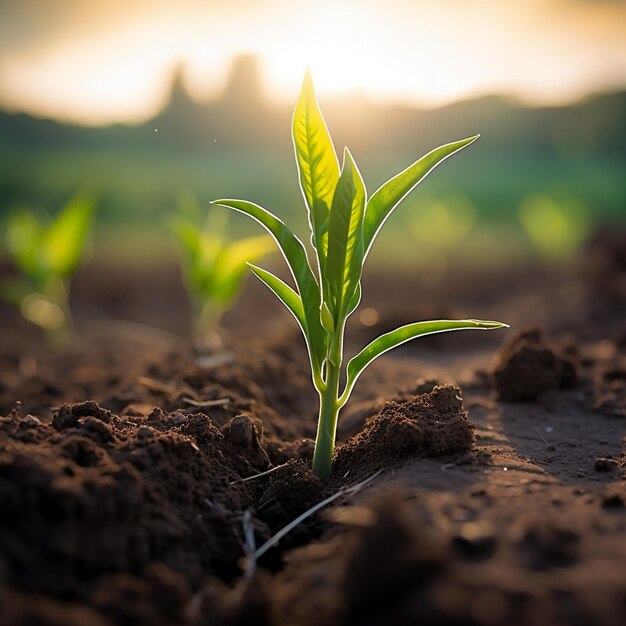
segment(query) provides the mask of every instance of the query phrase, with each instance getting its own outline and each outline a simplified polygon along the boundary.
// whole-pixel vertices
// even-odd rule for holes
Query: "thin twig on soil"
[[[233,486],[232,485],[236,484],[250,481],[259,478],[269,475],[281,468],[287,465],[286,463],[274,467],[267,470],[263,472],[256,474],[243,478],[238,479],[230,482],[229,485]]]
[[[260,557],[264,555],[268,550],[277,545],[279,541],[306,519],[324,507],[343,496],[354,495],[368,483],[378,476],[383,471],[381,469],[363,481],[353,486],[342,489],[331,496],[313,506],[293,520],[274,535],[250,555],[248,560],[253,560],[252,565],[248,562],[245,571],[246,576],[253,574],[256,568],[256,563]]]
[[[177,393],[178,389],[172,385],[155,379],[144,376],[138,376],[136,382],[138,384],[155,393],[166,394],[172,394]]]
[[[232,363],[234,360],[234,353],[228,352],[224,353],[209,355],[199,355],[194,360],[194,365],[206,370]]]
[[[201,401],[197,401],[192,398],[188,397],[182,397],[181,400],[187,404],[196,407],[204,408],[209,407],[228,405],[232,401],[228,398],[222,398],[213,400]]]
[[[246,558],[245,579],[251,579],[256,570],[256,559],[253,557],[256,550],[256,543],[254,531],[251,521],[251,510],[247,508],[243,515],[242,522],[244,542],[243,547]]]

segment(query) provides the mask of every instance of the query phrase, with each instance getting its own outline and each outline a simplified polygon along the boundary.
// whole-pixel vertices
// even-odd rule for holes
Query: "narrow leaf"
[[[309,71],[305,76],[300,97],[294,112],[292,127],[294,148],[299,174],[301,188],[309,213],[309,220],[312,234],[311,241],[316,250],[321,270],[324,264],[327,248],[329,210],[339,177],[339,165],[330,135],[319,107],[315,94],[312,80]]]
[[[495,321],[465,320],[439,320],[435,321],[426,321],[409,324],[398,328],[379,337],[373,341],[347,363],[347,384],[341,399],[345,404],[360,374],[377,358],[386,352],[404,343],[421,336],[453,331],[474,329],[479,330],[490,330],[509,327],[508,325]]]
[[[248,264],[251,270],[278,298],[292,314],[296,320],[303,334],[311,363],[311,372],[314,385],[319,391],[323,383],[321,375],[321,368],[317,368],[314,359],[315,350],[311,345],[307,330],[307,322],[304,308],[300,296],[289,286],[279,278],[267,271],[251,264]]]
[[[271,237],[262,235],[237,240],[225,246],[215,261],[213,269],[215,276],[215,297],[225,305],[231,303],[241,290],[249,263],[257,261],[275,250],[275,244]]]
[[[302,243],[288,228],[281,220],[262,207],[250,202],[239,200],[222,199],[211,203],[227,207],[249,216],[263,226],[276,241],[287,263],[296,283],[304,308],[306,323],[306,331],[309,341],[309,347],[313,351],[311,356],[316,368],[320,371],[326,350],[326,334],[321,324],[320,315],[321,296],[319,286],[309,265],[305,249]]]
[[[363,255],[363,218],[366,198],[365,185],[349,151],[346,148],[343,169],[333,197],[329,225],[328,254],[324,278],[327,285],[333,312],[337,320],[345,316],[360,280]]]
[[[198,264],[201,257],[201,232],[193,221],[182,215],[174,214],[167,220],[167,225],[169,229],[174,235],[180,248],[185,254],[191,264]]]
[[[5,244],[8,252],[18,268],[33,280],[41,277],[41,249],[45,226],[41,219],[27,206],[21,206],[10,214],[6,224]]]
[[[362,294],[361,286],[360,282],[359,282],[355,291],[353,295],[350,300],[347,312],[348,316],[352,314],[359,305],[361,300]]]
[[[375,238],[386,219],[402,200],[439,164],[452,155],[478,139],[479,135],[442,146],[433,150],[400,173],[382,185],[370,198],[365,212],[364,225],[365,256],[367,256]]]
[[[88,197],[79,195],[72,199],[61,211],[44,235],[42,245],[43,265],[45,269],[53,275],[63,277],[70,276],[79,264],[87,241],[92,222],[94,210],[94,203]]]
[[[308,341],[305,331],[307,323],[302,302],[299,295],[288,285],[279,278],[266,270],[248,263],[250,269],[279,299],[292,314],[298,323],[304,335],[306,341]]]

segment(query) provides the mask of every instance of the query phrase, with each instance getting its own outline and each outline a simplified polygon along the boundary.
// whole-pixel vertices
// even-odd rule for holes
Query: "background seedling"
[[[369,198],[359,171],[349,151],[345,149],[341,169],[330,136],[316,99],[311,78],[307,72],[293,119],[293,138],[301,188],[308,212],[316,272],[311,269],[304,245],[278,217],[252,202],[226,199],[214,202],[245,214],[256,220],[274,237],[286,260],[295,281],[295,290],[276,276],[258,267],[250,266],[255,275],[270,288],[295,317],[303,333],[309,354],[313,383],[320,397],[319,419],[312,467],[323,479],[330,475],[339,412],[349,398],[359,376],[369,364],[388,350],[419,336],[464,329],[494,329],[506,326],[499,322],[471,320],[439,320],[409,324],[378,337],[351,359],[343,371],[344,332],[347,318],[358,306],[361,296],[361,274],[366,257],[382,225],[405,196],[439,163],[476,140],[477,136],[437,148],[385,183]]]
[[[92,198],[79,193],[69,201],[54,218],[45,211],[36,211],[28,207],[21,207],[12,212],[7,219],[4,241],[6,250],[18,273],[17,277],[4,279],[0,284],[0,296],[18,306],[24,318],[41,327],[50,343],[57,348],[67,344],[72,328],[72,319],[68,300],[71,278],[83,259],[86,251],[93,220],[95,205]]]
[[[571,199],[565,202],[558,202],[554,199],[543,195],[537,195],[526,198],[519,209],[519,218],[528,236],[539,254],[545,259],[549,261],[557,262],[569,259],[579,250],[588,236],[590,228],[588,212],[583,204],[578,201]]]
[[[227,234],[228,213],[220,210],[210,211],[208,217],[201,210],[193,194],[180,194],[178,212],[170,216],[169,225],[179,244],[181,269],[192,307],[194,341],[199,351],[214,350],[220,345],[217,329],[222,315],[234,305],[241,292],[247,272],[247,262],[254,262],[275,251],[273,240],[267,235],[257,236],[229,241]]]
[[[417,244],[412,252],[416,262],[423,269],[425,282],[435,283],[445,279],[450,262],[457,254],[461,246],[469,236],[475,224],[476,211],[471,201],[466,197],[457,195],[419,205],[415,211],[411,213],[407,222],[408,228]]]

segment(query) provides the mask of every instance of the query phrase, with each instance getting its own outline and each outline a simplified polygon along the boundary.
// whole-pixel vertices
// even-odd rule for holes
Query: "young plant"
[[[361,276],[364,262],[382,225],[402,199],[439,163],[476,140],[477,136],[437,148],[385,183],[369,199],[359,171],[349,151],[345,149],[341,169],[331,139],[316,99],[311,78],[307,72],[293,119],[293,138],[301,188],[307,208],[317,272],[312,271],[304,245],[279,218],[256,204],[241,200],[224,199],[213,202],[245,214],[256,220],[272,235],[282,252],[294,278],[296,290],[289,286],[278,277],[259,267],[251,266],[253,273],[270,288],[295,317],[303,333],[310,359],[313,383],[320,397],[319,418],[312,468],[324,479],[330,475],[339,412],[346,403],[359,376],[370,363],[389,350],[419,336],[464,329],[490,330],[507,326],[499,322],[471,320],[443,320],[418,322],[400,327],[377,338],[349,360],[343,373],[344,330],[347,318],[358,306],[361,296]]]
[[[419,210],[412,213],[406,225],[414,240],[417,244],[412,252],[413,262],[420,265],[425,273],[425,280],[429,284],[435,284],[444,280],[450,265],[450,261],[454,259],[464,242],[468,237],[475,223],[475,210],[470,200],[462,196],[451,196],[441,201],[428,202],[419,206]]]
[[[589,233],[590,220],[588,212],[585,206],[576,200],[563,201],[559,202],[552,198],[542,195],[527,197],[523,202],[519,211],[519,218],[526,233],[537,251],[546,261],[558,263],[573,257],[583,244]]]
[[[254,262],[276,250],[272,238],[266,235],[250,237],[232,241],[226,235],[228,215],[226,211],[212,211],[205,217],[192,194],[179,198],[178,212],[171,216],[169,225],[179,244],[181,269],[192,307],[194,338],[197,348],[201,350],[214,349],[218,345],[217,328],[222,315],[234,305],[242,289],[247,271],[247,262]]]
[[[72,319],[68,300],[71,278],[83,259],[93,220],[95,205],[92,199],[83,195],[76,195],[61,210],[55,218],[45,212],[38,212],[23,206],[9,215],[5,230],[5,246],[11,260],[19,273],[18,277],[5,279],[0,284],[0,296],[18,306],[24,318],[42,328],[49,342],[56,347],[63,347],[68,342],[72,327]]]

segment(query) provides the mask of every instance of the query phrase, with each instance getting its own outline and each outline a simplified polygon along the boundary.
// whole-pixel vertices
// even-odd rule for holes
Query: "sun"
[[[290,18],[284,28],[275,29],[270,38],[263,40],[255,51],[261,59],[270,88],[282,99],[291,99],[298,90],[305,69],[309,68],[313,72],[319,92],[338,94],[351,92],[367,84],[367,76],[378,73],[379,62],[372,48],[371,39],[374,35],[375,27],[371,14],[358,10],[349,3],[327,3],[304,7]]]

